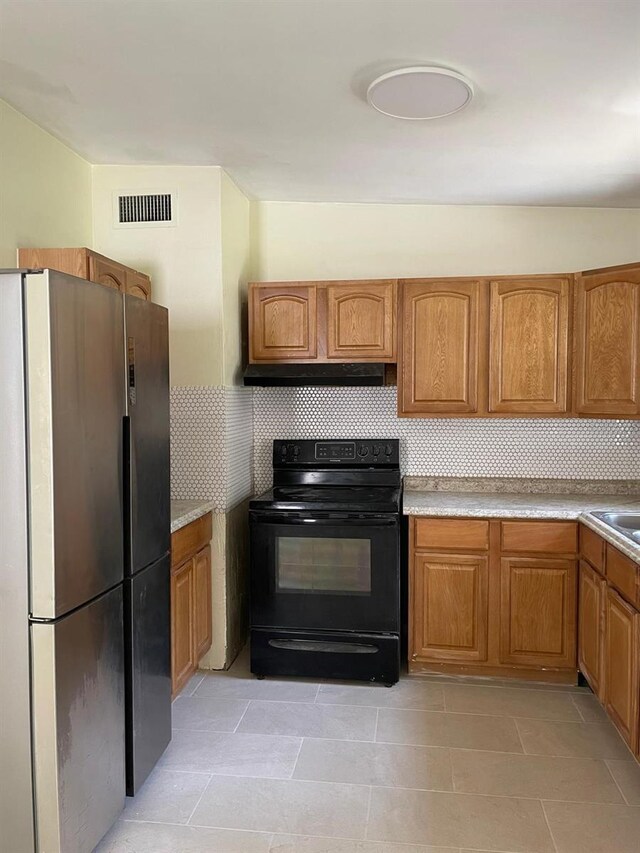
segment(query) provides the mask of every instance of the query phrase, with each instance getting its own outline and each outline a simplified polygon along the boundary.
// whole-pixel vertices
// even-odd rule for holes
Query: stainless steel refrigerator
[[[32,274],[8,270],[0,275],[0,653],[1,657],[0,736],[3,783],[0,787],[0,850],[52,853],[89,853],[117,817],[124,804],[125,789],[136,789],[168,743],[170,732],[168,369],[165,308],[140,302],[145,311],[114,290],[46,269]]]

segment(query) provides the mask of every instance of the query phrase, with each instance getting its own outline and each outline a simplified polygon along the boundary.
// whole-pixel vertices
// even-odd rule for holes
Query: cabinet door
[[[381,361],[395,361],[395,282],[363,282],[328,285],[327,290],[327,357],[352,361],[363,359],[373,359]]]
[[[576,278],[576,410],[578,414],[640,416],[640,266],[583,273]]]
[[[151,284],[149,276],[134,270],[126,269],[126,293],[150,302],[151,296]]]
[[[489,408],[491,412],[549,414],[568,412],[569,342],[569,318],[570,284],[569,278],[532,278],[491,282],[490,304]]]
[[[606,583],[585,561],[581,561],[579,575],[579,596],[578,667],[599,699],[603,699],[603,643]]]
[[[89,280],[118,290],[122,292],[126,292],[126,271],[123,266],[100,255],[93,254],[89,254]]]
[[[450,414],[477,413],[485,408],[480,403],[479,387],[480,363],[486,339],[485,299],[480,281],[431,280],[401,282],[402,297],[401,304],[402,342],[399,363],[398,394],[399,414]]]
[[[194,630],[195,662],[196,666],[203,655],[209,650],[212,640],[212,612],[211,589],[211,549],[208,545],[194,557]]]
[[[488,611],[488,558],[479,556],[416,553],[414,557],[410,607],[412,615],[412,629],[410,659],[459,662],[487,661]]]
[[[576,667],[577,579],[576,563],[572,560],[525,558],[501,558],[500,662],[529,666]]]
[[[196,668],[195,651],[193,639],[194,581],[193,560],[189,560],[178,569],[171,577],[171,622],[172,636],[171,647],[172,669],[172,695],[175,696],[182,688]]]
[[[640,615],[609,587],[606,600],[604,659],[604,691],[605,709],[631,748],[636,750],[638,741],[639,661],[639,625]]]
[[[312,359],[317,357],[317,310],[315,285],[285,285],[252,285],[250,296],[250,361],[274,361]]]

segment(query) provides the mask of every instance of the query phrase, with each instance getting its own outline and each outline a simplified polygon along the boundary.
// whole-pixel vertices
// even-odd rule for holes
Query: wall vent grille
[[[172,220],[172,200],[170,194],[158,194],[156,195],[129,195],[119,196],[119,223],[125,223],[166,222]]]
[[[130,193],[121,191],[113,194],[113,223],[115,227],[147,227],[172,226],[176,224],[176,201],[175,194],[171,192],[160,193],[154,192],[144,192]]]

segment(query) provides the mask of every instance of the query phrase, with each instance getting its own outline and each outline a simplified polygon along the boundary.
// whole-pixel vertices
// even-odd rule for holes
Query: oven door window
[[[276,542],[276,587],[278,592],[301,593],[324,595],[370,595],[372,584],[371,543],[369,539],[319,538],[288,536],[278,536]]]
[[[363,517],[334,519],[315,516],[301,518],[265,513],[251,516],[251,606],[253,626],[317,630],[322,629],[358,631],[396,631],[398,623],[399,597],[399,525],[397,519]]]

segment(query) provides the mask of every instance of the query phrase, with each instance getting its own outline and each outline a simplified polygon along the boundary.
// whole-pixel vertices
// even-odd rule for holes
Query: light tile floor
[[[587,689],[495,681],[437,677],[405,677],[393,689],[365,684],[251,678],[246,649],[228,673],[198,673],[173,704],[173,741],[143,789],[127,805],[121,819],[97,848],[97,853],[481,853],[640,853],[640,768]]]

